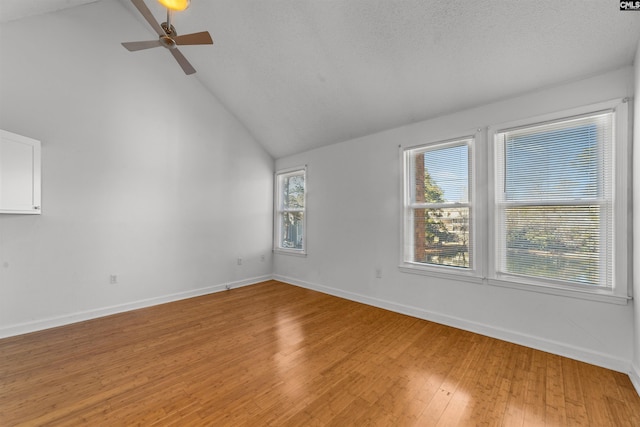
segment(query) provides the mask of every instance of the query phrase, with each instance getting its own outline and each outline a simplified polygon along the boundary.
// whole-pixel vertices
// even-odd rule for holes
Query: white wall
[[[633,244],[634,248],[633,255],[633,289],[635,298],[634,305],[635,322],[634,325],[634,348],[633,371],[630,376],[640,394],[640,305],[637,298],[640,297],[640,96],[636,96],[634,100],[633,164],[632,170],[633,176]],[[640,42],[639,42],[634,61],[635,81],[636,93],[640,88]]]
[[[150,32],[118,2],[105,1],[57,13],[0,25],[0,128],[43,141],[43,216],[0,215],[0,337],[223,288],[226,283],[247,284],[271,275],[272,188],[273,162],[246,131],[193,77],[185,77],[166,51],[128,53],[119,42],[149,38]],[[620,370],[627,370],[631,359],[640,367],[640,310],[631,304],[623,306],[399,273],[400,171],[398,147],[457,135],[462,131],[633,94],[634,70],[630,67],[611,73],[277,160],[278,169],[308,164],[308,257],[302,258],[276,254],[272,268],[278,277],[293,283],[469,329]],[[639,180],[635,175],[635,242],[640,231]],[[639,149],[635,150],[634,170],[640,167]],[[109,285],[110,274],[117,274],[120,284]],[[640,294],[640,278],[634,274],[636,295]],[[635,128],[640,124],[636,99]],[[382,279],[375,279],[375,269],[382,269]],[[245,260],[242,266],[235,265],[239,255]],[[640,265],[639,250],[633,264]],[[635,67],[636,88],[640,77]]]
[[[273,161],[241,125],[199,83],[196,76],[185,76],[168,52],[161,50],[128,53],[119,42],[152,38],[152,33],[119,2],[105,1],[60,12],[0,25],[0,128],[42,140],[42,216],[0,215],[0,337],[182,297],[223,289],[225,284],[241,285],[271,277],[272,182]],[[119,284],[109,284],[110,274],[118,275]],[[243,266],[235,264],[238,256],[244,257]]]
[[[633,68],[629,67],[602,75],[426,121],[276,160],[276,169],[306,164],[308,168],[308,223],[307,258],[277,254],[273,260],[276,278],[293,283],[546,350],[628,373],[633,351],[633,306],[591,301],[404,273],[398,270],[400,258],[400,176],[399,145],[408,146],[441,139],[468,135],[469,130],[627,96],[633,95]],[[374,271],[382,269],[382,279],[376,279]]]

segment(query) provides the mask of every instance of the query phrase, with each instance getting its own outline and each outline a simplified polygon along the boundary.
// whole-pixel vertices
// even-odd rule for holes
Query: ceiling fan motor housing
[[[177,35],[177,33],[174,26],[166,22],[164,22],[160,24],[162,28],[168,37],[176,37]]]
[[[164,22],[160,25],[166,34],[159,37],[161,43],[165,48],[172,49],[176,48],[176,42],[172,39],[178,35],[173,25],[166,23],[168,22]]]

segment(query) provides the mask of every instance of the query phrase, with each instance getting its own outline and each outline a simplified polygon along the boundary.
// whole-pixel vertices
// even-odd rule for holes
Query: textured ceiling
[[[609,0],[447,0],[192,0],[191,8],[175,15],[174,24],[180,34],[208,30],[215,40],[214,46],[186,46],[180,48],[198,71],[196,75],[183,78],[197,78],[240,120],[265,147],[276,158],[546,87],[585,77],[631,64],[640,35],[640,12],[621,12],[617,1]],[[140,38],[154,39],[154,34],[127,0],[121,0],[140,23]],[[146,1],[159,22],[164,20],[164,10],[153,0]],[[0,0],[4,10],[9,3],[55,3],[50,0]],[[138,55],[140,62],[150,55],[166,55],[168,63],[172,60],[165,50],[156,49]],[[116,21],[118,17],[95,17]],[[58,5],[75,3],[61,0]]]
[[[79,5],[86,4],[98,1],[99,0],[0,0],[0,22],[5,22],[17,20],[22,18],[56,11]]]

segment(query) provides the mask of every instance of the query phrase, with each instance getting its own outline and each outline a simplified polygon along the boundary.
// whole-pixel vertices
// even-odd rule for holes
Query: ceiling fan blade
[[[213,41],[208,31],[201,32],[182,35],[177,36],[173,38],[177,45],[194,45],[213,44]]]
[[[144,0],[131,0],[131,1],[141,14],[151,26],[158,35],[159,36],[165,36],[166,34],[144,2]]]
[[[175,49],[170,49],[170,51],[173,56],[187,75],[193,74],[197,71],[195,69],[184,56],[177,48],[173,48]]]
[[[157,47],[162,46],[159,40],[152,40],[150,41],[143,41],[129,42],[125,42],[121,43],[127,50],[132,51],[137,51]]]

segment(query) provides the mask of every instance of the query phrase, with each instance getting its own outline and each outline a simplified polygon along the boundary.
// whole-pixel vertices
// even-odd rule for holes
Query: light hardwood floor
[[[82,425],[97,426],[140,425],[265,426],[269,425],[402,426],[545,425],[640,426],[640,399],[626,375],[558,356],[280,283],[274,281],[11,338],[0,340],[0,426]]]

